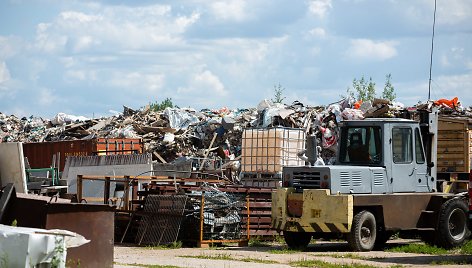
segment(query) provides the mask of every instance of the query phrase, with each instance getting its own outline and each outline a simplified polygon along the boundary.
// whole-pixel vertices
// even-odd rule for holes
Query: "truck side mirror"
[[[427,167],[431,168],[435,166],[434,162],[429,162],[427,165]]]

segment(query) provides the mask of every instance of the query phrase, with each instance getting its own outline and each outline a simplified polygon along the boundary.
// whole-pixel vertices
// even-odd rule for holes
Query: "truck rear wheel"
[[[371,251],[375,244],[377,233],[377,229],[375,216],[370,212],[365,210],[356,214],[353,219],[353,223],[351,228],[351,232],[347,236],[347,240],[351,248],[355,251]]]
[[[438,235],[436,240],[438,245],[445,248],[451,248],[462,245],[465,240],[469,234],[469,231],[467,225],[467,216],[468,208],[465,202],[460,199],[455,198],[447,201],[442,205],[439,217],[438,228],[437,233]]]
[[[295,249],[302,250],[306,249],[312,237],[311,233],[301,232],[296,232],[284,231],[283,235],[286,243],[290,249]]]

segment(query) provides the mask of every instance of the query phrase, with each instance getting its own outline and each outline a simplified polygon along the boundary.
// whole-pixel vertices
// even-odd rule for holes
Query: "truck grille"
[[[295,171],[291,174],[293,174],[293,180],[292,180],[294,188],[298,189],[302,188],[303,189],[320,189],[321,187],[320,188],[321,177],[320,172],[314,171]]]

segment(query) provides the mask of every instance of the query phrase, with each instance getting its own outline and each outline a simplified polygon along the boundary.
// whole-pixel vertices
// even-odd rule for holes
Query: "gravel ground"
[[[289,268],[291,262],[303,260],[318,260],[326,262],[349,265],[354,263],[365,264],[375,267],[433,267],[437,263],[468,263],[461,265],[439,265],[443,267],[472,267],[472,256],[456,255],[441,256],[404,253],[397,253],[381,251],[361,252],[350,252],[347,243],[325,241],[310,245],[307,251],[301,252],[277,254],[270,251],[284,248],[280,245],[271,245],[267,247],[241,247],[231,246],[215,248],[190,248],[168,249],[153,249],[141,247],[115,246],[114,260],[116,268],[144,267],[152,265],[171,265],[181,267],[212,268],[216,267],[235,268],[261,267],[268,268]],[[387,247],[393,247],[419,241],[411,240],[394,240],[388,242]],[[211,259],[207,256],[217,256],[227,258],[224,260]],[[277,263],[260,263],[264,261],[272,261]],[[197,256],[205,258],[192,258],[188,256]]]

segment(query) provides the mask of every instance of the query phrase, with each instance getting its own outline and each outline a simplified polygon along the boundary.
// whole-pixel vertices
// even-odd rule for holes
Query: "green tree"
[[[356,93],[357,91],[357,96],[355,97],[359,100],[366,101],[372,101],[375,97],[375,84],[372,80],[372,77],[370,77],[368,82],[362,75],[361,79],[358,80],[354,78],[353,81],[353,88]]]
[[[374,83],[371,76],[368,81],[362,75],[361,79],[353,78],[352,89],[349,86],[347,89],[347,95],[352,97],[357,100],[368,101],[373,101],[376,96],[375,81]],[[391,74],[386,74],[386,80],[385,85],[381,97],[390,101],[392,101],[396,98],[396,94],[394,90],[395,90],[391,82]]]
[[[173,103],[171,98],[166,98],[166,99],[161,102],[162,103],[155,102],[150,104],[150,110],[153,111],[161,111],[167,108],[167,107],[171,108],[176,107]]]
[[[392,102],[393,101],[396,99],[396,93],[393,91],[395,90],[391,82],[391,74],[387,74],[386,76],[386,80],[384,89],[382,94],[382,98],[385,99],[386,99]]]
[[[277,103],[282,103],[285,98],[283,95],[285,88],[282,87],[280,83],[279,82],[278,86],[274,85],[274,99],[272,99],[272,102]]]

